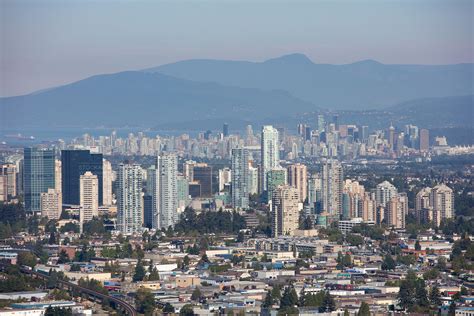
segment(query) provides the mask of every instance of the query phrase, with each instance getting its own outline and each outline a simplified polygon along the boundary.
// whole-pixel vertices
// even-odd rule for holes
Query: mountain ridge
[[[282,89],[287,91],[296,97],[324,108],[333,109],[349,109],[355,107],[362,109],[382,108],[388,105],[425,97],[444,97],[456,95],[462,95],[474,93],[472,82],[473,64],[433,65],[387,64],[370,59],[339,65],[314,63],[306,55],[297,53],[270,59],[262,62],[232,61],[206,59],[186,60],[145,69],[144,72],[159,72],[180,78],[203,82],[214,82],[229,86],[264,89],[262,90]]]

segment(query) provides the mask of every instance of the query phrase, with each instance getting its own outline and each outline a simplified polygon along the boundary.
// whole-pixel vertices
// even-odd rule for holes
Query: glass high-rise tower
[[[89,150],[62,150],[61,155],[62,185],[63,203],[71,205],[80,205],[80,176],[88,171],[97,176],[99,183],[99,205],[103,205],[103,158],[102,154],[91,154]]]
[[[24,156],[23,177],[24,191],[25,209],[30,212],[39,212],[41,209],[41,193],[46,193],[50,189],[55,189],[55,162],[54,151],[34,148],[24,148]]]

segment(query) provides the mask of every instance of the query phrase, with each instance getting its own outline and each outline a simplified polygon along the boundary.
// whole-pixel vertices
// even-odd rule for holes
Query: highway
[[[115,303],[115,308],[121,310],[130,316],[137,316],[138,314],[134,307],[128,303],[120,299],[91,290],[87,288],[82,287],[74,283],[62,280],[58,280],[57,286],[67,287],[70,290],[74,290],[80,293],[83,293],[93,297],[97,298],[102,301],[106,299],[110,302]],[[46,280],[49,279],[49,276],[29,269],[24,267],[20,267],[20,271],[25,274],[38,277]],[[4,268],[8,265],[0,264]]]

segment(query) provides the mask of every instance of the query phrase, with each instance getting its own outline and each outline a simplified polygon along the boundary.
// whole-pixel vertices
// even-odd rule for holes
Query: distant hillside
[[[474,89],[472,80],[473,64],[441,65],[387,65],[371,60],[367,60],[345,65],[315,64],[303,54],[293,54],[261,62],[209,60],[188,60],[144,70],[146,72],[157,72],[181,78],[202,82],[215,82],[223,85],[270,90],[275,89],[285,90],[298,98],[305,100],[323,108],[334,109],[368,109],[383,108],[389,105],[419,98],[474,94]]]
[[[474,95],[467,95],[465,96],[458,96],[439,98],[429,98],[413,100],[406,102],[387,108],[387,110],[394,113],[394,119],[405,124],[415,124],[429,128],[445,128],[458,126],[469,127],[473,127],[474,118],[473,114],[474,104]]]
[[[281,90],[264,91],[257,89],[229,87],[214,83],[200,83],[159,74],[129,71],[115,74],[94,76],[71,84],[24,96],[0,98],[0,126],[7,128],[58,126],[80,126],[84,127],[136,125],[150,127],[162,124],[169,125],[185,121],[230,118],[241,120],[252,120],[257,117],[271,117],[297,111],[313,111],[317,108],[310,103],[302,101]]]

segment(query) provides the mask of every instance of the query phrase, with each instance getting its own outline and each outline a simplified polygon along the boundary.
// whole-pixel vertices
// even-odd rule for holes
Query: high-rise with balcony
[[[154,220],[154,228],[159,229],[164,228],[166,229],[170,226],[174,226],[177,220],[178,201],[177,184],[178,169],[177,166],[177,156],[173,153],[165,153],[157,157],[157,167],[159,179],[159,192],[158,215]]]
[[[279,187],[273,192],[272,201],[272,233],[274,237],[285,235],[292,236],[299,226],[299,213],[301,209],[301,206],[298,189],[285,185]]]
[[[98,177],[88,170],[87,172],[80,176],[80,223],[82,228],[84,223],[89,221],[98,216],[99,198],[98,194],[99,190]]]
[[[122,233],[126,234],[137,233],[141,231],[143,219],[142,212],[142,180],[143,176],[141,167],[137,164],[120,164],[118,169],[117,204],[117,227]]]
[[[322,210],[327,212],[331,216],[335,218],[342,214],[342,204],[343,182],[343,171],[341,163],[339,161],[332,159],[323,161],[321,169],[321,180]]]
[[[269,170],[279,167],[279,133],[277,129],[272,126],[268,125],[263,127],[262,131],[261,140],[261,190],[266,192],[267,188],[267,174]]]
[[[103,199],[102,204],[106,206],[110,206],[113,204],[112,187],[113,180],[114,176],[111,163],[105,159],[103,159],[103,186],[102,184]]]
[[[232,170],[231,174],[232,182],[231,180],[232,188],[232,206],[237,209],[247,209],[249,206],[249,187],[248,189],[249,182],[248,178],[249,174],[249,151],[242,147],[232,149]]]
[[[293,164],[287,167],[288,177],[288,184],[298,189],[299,192],[300,202],[304,202],[307,197],[307,168],[305,164],[296,163],[298,164]]]

